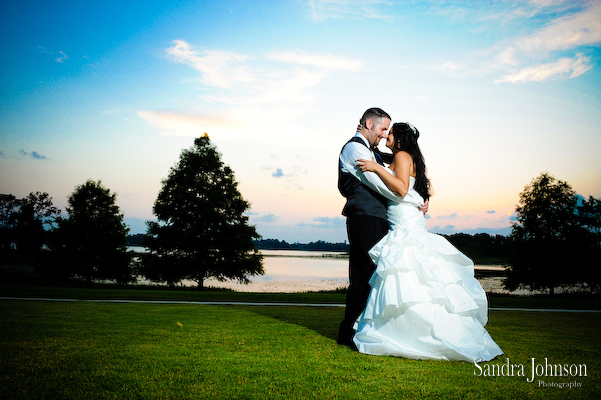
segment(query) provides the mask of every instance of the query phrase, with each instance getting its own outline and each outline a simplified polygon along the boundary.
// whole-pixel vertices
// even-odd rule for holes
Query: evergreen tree
[[[206,134],[195,140],[193,147],[182,151],[179,162],[171,168],[168,178],[162,181],[162,188],[154,205],[153,211],[159,222],[148,222],[147,238],[145,242],[151,253],[142,260],[141,273],[153,282],[166,282],[172,285],[185,279],[194,281],[203,289],[205,278],[214,277],[220,280],[233,279],[243,283],[249,283],[248,276],[263,274],[262,259],[253,241],[260,237],[254,226],[248,225],[248,217],[243,214],[251,207],[239,193],[233,171],[221,161],[221,156]]]
[[[89,287],[94,280],[113,279],[120,283],[126,283],[132,280],[129,257],[126,252],[127,234],[129,230],[123,221],[123,216],[115,202],[116,194],[112,193],[99,182],[88,180],[85,184],[78,186],[68,199],[68,219],[61,218],[57,220],[58,228],[55,232],[54,249],[58,258],[56,265],[64,266],[65,270],[55,272],[62,273],[68,276],[85,277],[86,283]]]

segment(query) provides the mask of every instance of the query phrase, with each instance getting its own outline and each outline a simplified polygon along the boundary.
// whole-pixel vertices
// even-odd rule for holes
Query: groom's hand
[[[424,202],[424,204],[420,207],[420,211],[425,215],[427,212],[429,208],[429,199]]]

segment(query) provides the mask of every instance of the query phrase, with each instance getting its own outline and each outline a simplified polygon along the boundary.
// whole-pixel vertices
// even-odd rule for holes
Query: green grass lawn
[[[326,303],[339,303],[344,304],[345,294],[341,292],[323,293],[260,293],[238,292],[227,290],[205,290],[201,291],[190,288],[181,288],[168,290],[154,287],[131,287],[119,288],[108,286],[97,286],[93,288],[49,286],[0,285],[0,296],[36,298],[42,297],[47,298],[88,299],[115,299],[148,300],[207,301],[234,301],[257,302]]]
[[[341,307],[265,306],[216,306],[180,304],[150,304],[24,301],[4,300],[0,302],[0,399],[94,399],[117,398],[224,399],[269,398],[295,399],[412,398],[514,398],[598,398],[601,394],[601,319],[598,314],[545,312],[491,311],[488,330],[506,354],[486,364],[499,369],[509,359],[511,364],[523,364],[526,376],[475,376],[479,371],[473,363],[425,361],[363,355],[335,343],[338,324],[345,310]],[[546,357],[550,364],[586,364],[587,377],[541,377],[529,383],[531,358],[543,364]],[[326,303],[331,294],[284,295],[284,302],[294,298]],[[582,386],[577,388],[540,387],[538,379],[548,382],[577,382]],[[217,297],[241,300],[236,294],[212,294]],[[184,293],[185,298],[200,296],[207,299],[212,296]],[[12,293],[5,286],[0,292],[3,297]],[[537,305],[556,306],[539,299]],[[103,296],[99,290],[88,298]]]
[[[208,290],[200,291],[190,288],[167,289],[153,287],[133,286],[118,288],[110,285],[104,286],[99,285],[92,288],[75,287],[24,285],[0,285],[0,297],[82,299],[92,299],[97,300],[110,299],[186,301],[258,302],[344,304],[346,295],[343,291],[329,292],[285,293],[260,293],[238,292],[226,290]],[[521,296],[494,295],[489,297],[489,307],[564,309],[590,309],[601,310],[601,297],[597,296],[578,295],[536,296],[529,297]]]

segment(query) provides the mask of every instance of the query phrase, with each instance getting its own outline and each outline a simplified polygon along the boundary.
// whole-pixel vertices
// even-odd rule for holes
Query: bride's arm
[[[411,156],[405,152],[398,152],[395,156],[390,168],[395,172],[396,176],[391,173],[384,167],[372,160],[362,159],[357,160],[357,166],[363,171],[370,171],[376,173],[392,191],[402,196],[406,196],[409,188],[410,171],[413,161]]]

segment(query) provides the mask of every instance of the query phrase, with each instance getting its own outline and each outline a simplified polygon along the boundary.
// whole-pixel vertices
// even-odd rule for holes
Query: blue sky
[[[569,183],[580,195],[601,197],[601,51],[601,1],[520,0],[516,1],[244,1],[48,1],[2,1],[0,17],[0,99],[0,192],[23,197],[33,191],[48,191],[57,206],[64,209],[69,194],[88,179],[100,180],[117,195],[117,201],[134,233],[143,232],[164,177],[195,137],[207,132],[235,173],[241,193],[252,205],[251,220],[263,237],[304,242],[317,240],[344,241],[346,236],[341,210],[344,203],[336,188],[338,152],[353,132],[364,109],[381,106],[397,121],[410,121],[422,132],[420,140],[435,191],[428,217],[429,230],[446,233],[471,232],[508,233],[520,191],[544,170]]]

